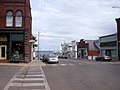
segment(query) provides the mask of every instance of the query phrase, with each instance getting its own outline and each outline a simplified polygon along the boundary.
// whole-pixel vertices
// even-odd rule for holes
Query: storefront
[[[7,48],[7,36],[5,35],[0,35],[0,60],[3,59],[7,59],[7,52],[6,54]]]
[[[114,60],[118,59],[118,51],[117,53],[118,49],[117,46],[118,48],[117,43],[117,34],[112,34],[110,35],[99,37],[100,45],[100,54],[105,55],[111,56],[113,60],[116,59]]]
[[[14,30],[8,30],[10,31],[4,30],[0,30],[0,60],[8,60],[12,59],[12,58],[14,55],[16,51],[18,51],[20,56],[20,60],[24,60],[24,30],[20,31]]]
[[[118,58],[120,61],[120,42],[118,42]]]
[[[88,57],[88,48],[78,48],[78,58],[87,59]]]

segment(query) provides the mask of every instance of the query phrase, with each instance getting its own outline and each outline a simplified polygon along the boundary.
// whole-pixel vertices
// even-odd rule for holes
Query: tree
[[[32,36],[32,39],[36,41],[34,42],[37,42],[37,40],[35,36]],[[38,45],[34,43],[33,46],[33,48],[37,47]]]

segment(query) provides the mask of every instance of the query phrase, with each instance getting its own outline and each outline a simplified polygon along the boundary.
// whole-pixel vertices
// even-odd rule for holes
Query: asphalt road
[[[3,90],[4,88],[10,80],[21,68],[21,66],[17,66],[13,65],[14,66],[10,65],[0,65],[0,90]]]
[[[37,60],[33,61],[23,68],[22,71],[20,70],[22,66],[20,64],[16,65],[11,64],[5,65],[0,65],[0,90],[3,90],[5,86],[7,88],[4,90],[31,90],[29,89],[36,90],[120,90],[120,71],[119,73],[120,67],[120,62],[100,62],[84,60],[72,60],[66,59],[64,60],[60,60],[60,63],[56,64],[44,64],[40,61]],[[8,85],[7,82],[8,83],[11,78],[11,81]],[[19,74],[18,72],[19,70]]]
[[[70,60],[66,59],[64,60],[60,60],[60,63],[58,64],[47,64],[47,65],[42,67],[47,79],[49,86],[51,90],[120,90],[120,62],[106,62],[86,61]]]

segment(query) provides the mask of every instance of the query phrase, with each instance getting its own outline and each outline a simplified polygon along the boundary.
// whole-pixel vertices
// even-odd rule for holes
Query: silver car
[[[53,55],[49,55],[48,58],[47,63],[59,63],[59,60],[57,55],[51,54]]]
[[[96,57],[95,60],[98,61],[111,61],[113,59],[109,56],[105,55],[100,55]]]

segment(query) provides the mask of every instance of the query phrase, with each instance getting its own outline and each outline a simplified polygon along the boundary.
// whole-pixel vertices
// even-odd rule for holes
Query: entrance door
[[[7,50],[7,46],[5,45],[0,45],[0,59],[7,59],[6,50]]]

